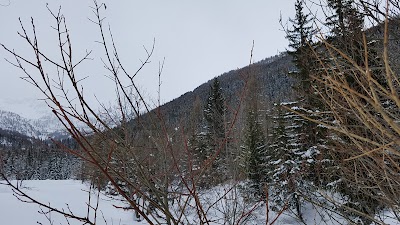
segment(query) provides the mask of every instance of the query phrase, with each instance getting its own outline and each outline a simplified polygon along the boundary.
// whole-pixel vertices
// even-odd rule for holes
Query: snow
[[[11,147],[12,145],[12,143],[7,140],[3,138],[4,139],[0,139],[0,145],[7,146],[7,147]]]
[[[69,180],[31,180],[22,182],[23,190],[38,200],[46,204],[50,204],[55,207],[62,208],[68,211],[67,203],[72,212],[76,213],[76,215],[85,216],[87,209],[86,204],[88,201],[88,194],[89,186],[79,181]],[[45,225],[50,223],[45,216],[37,212],[42,210],[36,205],[22,202],[15,197],[12,191],[8,186],[0,185],[0,224],[15,225],[24,225],[37,224],[41,223]],[[117,209],[112,205],[125,206],[117,200],[113,200],[106,196],[100,194],[99,208],[98,225],[113,224],[125,225],[132,224],[147,224],[134,221],[132,212]],[[68,224],[65,218],[55,213],[50,213],[51,220],[56,224]],[[78,221],[70,220],[71,225],[83,224]],[[96,205],[95,195],[92,195],[92,205]],[[107,224],[103,221],[101,214],[104,214]]]
[[[320,152],[318,151],[316,146],[314,146],[310,148],[305,152],[303,153],[302,158],[310,158],[315,155],[318,154],[320,154]]]
[[[89,186],[81,181],[69,180],[31,180],[22,182],[22,190],[38,200],[46,204],[51,204],[51,206],[61,208],[68,211],[68,206],[76,215],[85,216],[87,212],[88,194]],[[250,212],[248,217],[240,224],[265,224],[267,213],[270,223],[277,217],[278,213],[271,210],[267,212],[265,202],[252,203],[246,200],[245,196],[237,197],[239,188],[223,197],[222,194],[231,189],[228,185],[221,185],[204,192],[201,199],[208,199],[211,204],[214,200],[223,199],[217,203],[210,206],[208,214],[216,222],[209,224],[214,224],[218,223],[223,224],[224,212],[231,212],[235,209],[244,212]],[[0,224],[15,225],[51,224],[43,214],[37,213],[42,210],[36,205],[22,202],[15,197],[9,186],[0,185]],[[117,199],[112,199],[100,193],[99,202],[99,208],[97,222],[98,225],[112,224],[125,225],[141,225],[148,224],[144,221],[137,222],[134,218],[134,212],[116,208],[115,206],[124,207],[125,205]],[[319,208],[307,203],[302,207],[303,217],[306,224],[325,224],[329,225],[340,224],[346,224],[345,220],[337,216],[328,215]],[[303,224],[289,211],[285,211],[278,218],[274,224],[278,225],[283,224]],[[53,212],[49,214],[52,224],[68,224],[65,218]],[[384,218],[387,224],[397,224],[395,220],[390,218],[391,212],[384,211],[377,217]],[[192,212],[193,215],[187,213],[187,222],[192,222],[189,224],[197,224],[196,219],[195,212]],[[92,194],[91,205],[95,206],[97,202],[96,194]],[[71,220],[68,222],[72,225],[82,224],[82,222]],[[92,218],[93,214],[93,210],[89,210],[91,211],[90,217]]]

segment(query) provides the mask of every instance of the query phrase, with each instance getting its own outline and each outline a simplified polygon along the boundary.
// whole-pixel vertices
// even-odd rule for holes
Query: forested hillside
[[[285,53],[279,55],[270,57],[246,67],[240,69],[232,70],[216,77],[217,77],[219,81],[226,100],[225,104],[234,107],[239,103],[240,96],[245,89],[245,81],[246,83],[251,76],[255,78],[260,88],[258,95],[262,100],[265,108],[271,108],[275,103],[293,100],[294,96],[292,88],[294,81],[293,77],[289,77],[289,72],[295,69],[290,56]],[[213,80],[209,80],[192,91],[188,92],[177,98],[161,106],[160,109],[155,109],[161,111],[167,121],[178,124],[182,118],[187,118],[192,110],[193,104],[198,97],[202,104],[206,102]]]

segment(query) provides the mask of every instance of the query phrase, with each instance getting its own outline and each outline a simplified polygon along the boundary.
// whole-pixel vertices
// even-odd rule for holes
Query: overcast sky
[[[212,78],[230,70],[248,65],[252,41],[255,42],[253,60],[257,61],[286,50],[287,41],[279,23],[280,13],[284,21],[294,14],[294,0],[172,0],[120,1],[105,0],[107,8],[103,13],[106,18],[106,23],[110,24],[121,57],[128,68],[133,71],[139,66],[141,60],[145,55],[143,44],[150,49],[154,38],[156,40],[155,51],[150,63],[138,76],[136,80],[149,97],[156,99],[158,84],[158,66],[165,56],[165,64],[162,76],[161,96],[162,102],[167,102],[193,89]],[[40,45],[50,54],[56,55],[56,33],[49,27],[55,24],[45,7],[47,1],[50,8],[56,10],[60,4],[67,20],[73,45],[75,56],[83,55],[86,50],[93,50],[93,60],[89,61],[80,68],[81,76],[90,76],[82,83],[89,97],[97,96],[104,103],[113,102],[114,90],[105,76],[106,72],[103,68],[100,59],[104,55],[96,41],[100,38],[95,26],[87,18],[94,18],[91,10],[92,0],[38,0],[32,1],[0,0],[0,4],[10,4],[6,6],[0,6],[0,42],[23,54],[30,55],[29,48],[17,34],[20,30],[18,16],[28,26],[31,16],[35,19]],[[17,112],[27,117],[37,117],[47,110],[38,106],[38,99],[42,97],[34,88],[20,79],[21,72],[5,62],[4,58],[13,59],[0,48],[0,109]]]

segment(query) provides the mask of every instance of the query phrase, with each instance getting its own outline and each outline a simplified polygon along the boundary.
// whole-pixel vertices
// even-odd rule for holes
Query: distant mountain
[[[29,119],[24,118],[16,113],[0,110],[0,128],[4,130],[8,130],[10,131],[17,132],[26,136],[33,137],[37,138],[41,136],[41,132],[34,127]]]
[[[60,140],[61,139],[69,138],[70,135],[68,133],[57,118],[54,115],[50,114],[52,115],[43,116],[38,119],[30,120],[30,122],[34,127],[36,129],[40,131],[41,135],[40,139],[47,139],[49,138],[56,139]]]
[[[6,130],[4,130],[0,128],[0,151],[4,148],[12,148],[25,149],[29,147],[34,143],[35,139],[19,133],[14,131]]]
[[[63,128],[59,121],[53,116],[45,116],[34,120],[25,118],[15,113],[7,111],[0,110],[0,129],[19,133],[25,136],[43,140],[50,138],[61,139],[67,138],[69,135]]]

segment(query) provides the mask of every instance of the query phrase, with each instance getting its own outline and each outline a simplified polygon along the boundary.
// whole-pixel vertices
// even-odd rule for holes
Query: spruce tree
[[[226,150],[227,143],[225,130],[226,112],[225,103],[225,99],[222,92],[219,81],[216,77],[210,87],[210,90],[204,110],[205,128],[205,144],[206,148],[205,153],[207,158],[215,159],[212,162],[212,170],[209,175],[212,180],[217,183],[225,179],[226,172],[226,166],[224,161],[226,154],[227,148]]]
[[[292,24],[292,28],[287,30],[289,43],[289,47],[292,49],[289,53],[293,56],[293,61],[297,69],[295,72],[291,73],[297,82],[294,88],[297,94],[297,102],[291,103],[290,107],[291,109],[316,120],[322,116],[320,112],[324,111],[324,107],[316,90],[318,89],[314,81],[315,77],[319,77],[318,73],[322,70],[318,69],[320,63],[314,54],[322,47],[313,42],[313,36],[315,36],[316,32],[312,25],[313,21],[310,14],[304,12],[304,0],[297,0],[295,4],[296,13],[294,19],[289,19]],[[314,123],[293,114],[292,118],[297,125],[295,131],[301,146],[298,150],[298,155],[310,153],[314,156],[319,153],[325,142],[326,130]],[[311,165],[307,173],[309,178],[315,178],[313,169],[315,165]]]
[[[202,111],[203,109],[202,103],[198,95],[193,103],[192,111],[190,113],[189,119],[187,122],[187,127],[186,131],[188,135],[189,143],[188,143],[193,155],[193,169],[197,170],[206,159],[207,157],[207,153],[206,136],[203,130],[204,124],[204,119]]]
[[[243,143],[242,148],[242,153],[241,155],[244,162],[244,168],[246,172],[247,176],[250,181],[250,188],[254,191],[256,195],[262,195],[263,191],[262,189],[264,180],[263,167],[265,165],[266,143],[264,133],[260,119],[259,115],[258,88],[254,77],[251,77],[248,82],[248,86],[246,102],[246,121],[245,134]]]
[[[328,16],[326,20],[326,26],[330,29],[332,37],[333,36],[340,39],[348,39],[355,38],[350,34],[358,34],[362,32],[364,22],[362,15],[353,4],[355,2],[352,0],[328,0],[328,7],[332,10],[332,15]],[[342,44],[347,44],[345,43],[339,43]]]
[[[287,38],[289,42],[289,46],[292,50],[288,53],[293,56],[293,61],[297,70],[290,75],[293,75],[297,82],[294,88],[297,94],[297,103],[291,105],[298,109],[300,109],[311,117],[315,117],[318,111],[322,111],[322,105],[320,102],[319,97],[315,92],[316,87],[313,81],[318,67],[318,61],[315,57],[316,46],[313,42],[312,38],[316,33],[316,32],[312,25],[311,15],[304,12],[304,0],[297,0],[295,4],[296,13],[295,18],[289,20],[292,24],[292,28],[287,30]],[[302,134],[300,136],[303,142],[307,143],[304,150],[316,145],[318,139],[317,135],[323,133],[317,128],[316,124],[304,119],[299,119],[301,122],[300,126],[297,130]]]
[[[217,78],[215,78],[211,87],[210,86],[210,91],[204,111],[204,117],[206,121],[206,125],[207,131],[210,136],[211,140],[211,144],[212,144],[214,148],[220,144],[219,142],[225,138],[225,123],[224,125],[225,119],[225,100],[223,96],[221,87],[219,82]]]
[[[331,28],[332,38],[332,44],[343,53],[349,57],[353,62],[351,62],[338,54],[335,56],[336,64],[336,73],[343,73],[348,86],[354,91],[368,96],[368,90],[365,89],[365,84],[370,81],[360,80],[362,77],[352,63],[356,63],[360,67],[365,67],[368,59],[368,68],[380,68],[382,61],[375,50],[376,41],[367,41],[365,46],[363,38],[364,21],[362,13],[358,11],[354,5],[354,1],[346,0],[329,0],[328,5],[334,12],[332,16],[327,18],[327,26]],[[349,189],[351,182],[345,181],[347,176],[346,172],[358,166],[363,167],[365,162],[360,162],[349,164],[342,163],[343,158],[351,157],[344,152],[340,154],[335,154],[333,163],[335,166],[339,165],[336,172],[340,177],[332,188],[345,196],[348,202],[347,205],[359,212],[369,215],[373,215],[376,211],[379,205],[375,199],[376,194],[373,189],[365,191],[362,188],[356,187]],[[373,136],[369,128],[365,127],[358,117],[356,117],[351,113],[346,113],[341,115],[342,120],[346,121],[346,125],[352,128],[359,127],[360,135]],[[373,69],[370,71],[373,78],[383,87],[386,85],[386,78],[381,73],[381,69]],[[356,148],[351,140],[345,137],[341,137],[341,142],[349,148]],[[371,177],[367,174],[361,173],[358,178],[359,179],[368,181]],[[361,220],[366,224],[371,224],[370,219],[360,216]],[[365,108],[370,107],[368,102],[362,102]],[[368,56],[365,60],[365,47],[368,52]]]
[[[274,127],[272,131],[271,142],[268,149],[268,160],[266,164],[265,171],[268,184],[271,186],[273,195],[271,197],[273,205],[276,209],[282,209],[285,205],[295,212],[302,221],[302,215],[301,208],[304,201],[299,197],[312,190],[306,179],[309,172],[309,165],[314,163],[315,157],[318,152],[312,149],[308,149],[308,145],[302,138],[305,134],[303,133],[304,121],[300,116],[292,112],[282,109],[282,104],[286,107],[292,107],[294,103],[283,103],[275,106]]]
[[[315,91],[317,88],[314,81],[315,77],[318,77],[318,68],[319,64],[318,60],[315,56],[315,52],[318,51],[319,46],[313,42],[313,36],[315,36],[316,32],[312,25],[313,21],[310,13],[307,14],[304,9],[304,0],[297,0],[295,4],[296,13],[294,19],[288,20],[292,23],[292,28],[287,30],[287,37],[291,51],[288,52],[292,57],[297,70],[290,74],[296,79],[296,83],[293,88],[297,94],[296,102],[284,105],[291,109],[314,119],[320,117],[319,112],[323,111],[323,107],[318,95]],[[292,158],[312,152],[314,158],[325,139],[325,133],[323,128],[319,127],[314,123],[299,116],[292,112],[287,119],[291,118],[291,123],[295,124],[292,130],[292,136],[296,135],[298,144],[296,152],[292,152]],[[307,174],[315,174],[311,169],[315,166],[311,166],[310,170],[304,172]],[[315,178],[311,175],[305,177],[310,177]],[[302,163],[307,165],[307,162]],[[307,160],[305,157],[303,160]]]
[[[312,25],[313,21],[310,14],[306,14],[304,11],[304,0],[297,0],[295,4],[295,8],[296,12],[294,19],[288,19],[292,26],[291,28],[286,30],[287,34],[286,37],[289,42],[289,47],[292,49],[287,52],[293,57],[293,61],[297,69],[297,71],[291,73],[299,80],[299,84],[295,88],[300,91],[309,95],[313,91],[311,87],[311,80],[310,73],[315,67],[316,60],[313,53],[314,43],[313,45],[312,38],[316,31]]]
[[[281,108],[275,105],[276,112],[274,116],[272,116],[272,122],[274,125],[270,136],[268,137],[269,139],[268,151],[265,156],[266,164],[264,168],[264,173],[266,177],[266,181],[269,186],[273,186],[275,182],[277,183],[280,181],[276,179],[275,171],[278,167],[277,165],[281,163],[284,157],[287,157],[286,152],[287,154],[286,148],[287,150],[288,140],[284,118]]]

